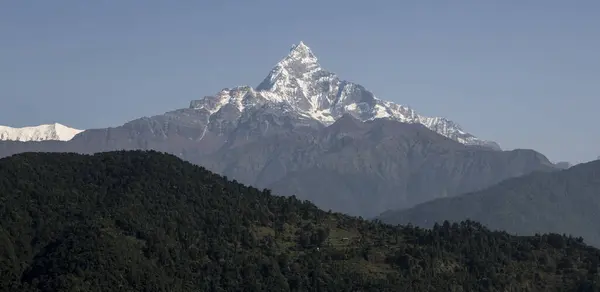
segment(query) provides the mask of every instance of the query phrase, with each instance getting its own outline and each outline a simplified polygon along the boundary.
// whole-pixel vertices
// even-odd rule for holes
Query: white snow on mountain
[[[312,50],[302,42],[292,47],[288,55],[279,62],[275,66],[264,80],[255,88],[244,86],[223,89],[214,96],[209,96],[190,102],[190,109],[206,109],[210,114],[214,114],[227,104],[232,104],[242,112],[249,107],[266,106],[281,107],[282,103],[300,115],[319,121],[326,126],[330,124],[347,112],[360,120],[365,121],[381,118],[390,119],[408,123],[419,123],[440,134],[464,144],[485,146],[498,149],[498,145],[494,142],[482,140],[465,131],[457,124],[445,118],[439,117],[427,117],[418,114],[411,108],[377,98],[373,93],[358,84],[342,80],[335,74],[322,68]]]
[[[82,130],[71,128],[58,123],[52,123],[54,124],[49,124],[27,127],[16,128],[4,126],[0,126],[0,140],[7,141],[44,141],[48,140],[67,141],[72,139],[76,135],[84,131]]]

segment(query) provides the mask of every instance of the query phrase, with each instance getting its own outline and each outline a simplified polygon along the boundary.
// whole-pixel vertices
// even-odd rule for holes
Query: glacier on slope
[[[440,134],[454,140],[467,145],[483,146],[499,150],[501,148],[494,142],[480,139],[465,131],[456,123],[442,117],[428,117],[417,114],[412,108],[377,98],[372,92],[358,84],[340,79],[337,75],[322,68],[312,50],[302,42],[292,47],[288,55],[279,62],[275,66],[264,80],[255,88],[244,86],[223,89],[214,96],[207,96],[199,100],[195,100],[190,103],[190,108],[200,110],[205,109],[211,116],[227,105],[236,108],[240,113],[250,108],[266,107],[282,109],[284,115],[286,111],[293,111],[296,115],[315,120],[326,126],[331,124],[345,114],[349,114],[362,121],[366,121],[380,118],[394,120],[406,123],[419,123]]]

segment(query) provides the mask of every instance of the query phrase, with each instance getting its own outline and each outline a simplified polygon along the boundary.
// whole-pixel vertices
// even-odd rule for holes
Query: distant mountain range
[[[407,210],[393,211],[382,214],[378,219],[390,224],[404,224],[411,223],[418,226],[430,228],[437,222],[441,224],[445,220],[456,222],[468,219],[477,221],[493,229],[498,229],[519,234],[529,234],[551,232],[581,236],[589,243],[600,247],[600,229],[597,224],[600,220],[600,160],[577,165],[565,170],[548,173],[535,173],[501,182],[484,190],[450,198],[441,198],[421,204]]]
[[[309,47],[302,42],[292,47],[289,54],[279,62],[256,88],[245,86],[224,89],[214,96],[209,96],[191,102],[190,108],[205,114],[208,119],[198,121],[208,127],[213,117],[221,122],[225,112],[228,113],[227,123],[238,121],[244,112],[267,108],[282,115],[292,115],[328,126],[347,112],[361,121],[366,121],[381,118],[395,120],[407,123],[419,123],[440,134],[467,145],[480,145],[498,149],[497,143],[480,139],[466,132],[456,123],[441,117],[428,117],[417,114],[413,109],[377,98],[374,94],[360,85],[342,80],[335,74],[323,69]],[[68,140],[81,131],[57,124],[27,128],[15,129],[15,131],[43,131],[47,128],[54,128],[63,135],[20,135],[19,139],[7,138],[2,140],[34,141],[45,140]]]
[[[50,140],[67,141],[72,139],[77,134],[83,132],[83,130],[76,129],[57,123],[47,124],[36,126],[15,128],[4,126],[0,126],[0,140],[7,141],[46,141]]]
[[[570,162],[566,162],[562,161],[564,162],[559,162],[555,163],[555,166],[558,168],[563,169],[567,169],[573,166]]]
[[[557,169],[545,156],[532,150],[500,151],[497,143],[480,139],[467,132],[449,119],[420,116],[410,108],[376,98],[374,94],[360,85],[343,80],[321,67],[311,49],[301,42],[293,47],[257,87],[243,86],[222,90],[215,95],[192,101],[189,107],[168,112],[161,115],[139,118],[116,128],[91,129],[81,132],[68,141],[22,142],[7,141],[0,143],[0,157],[22,152],[39,151],[90,153],[122,149],[152,149],[171,153],[243,183],[272,189],[279,193],[312,200],[321,207],[363,216],[375,216],[388,209],[407,208],[429,200],[481,189],[506,179],[536,171],[553,171]]]
[[[276,65],[262,82],[255,88],[244,86],[228,89],[224,89],[215,96],[211,96],[191,102],[190,108],[207,111],[207,116],[211,117],[223,109],[230,114],[228,122],[239,120],[244,112],[260,108],[266,108],[280,115],[293,115],[300,119],[309,120],[311,124],[317,122],[323,125],[330,125],[343,115],[347,113],[362,121],[367,121],[379,118],[394,120],[407,123],[419,123],[440,134],[467,145],[480,145],[500,149],[496,143],[482,140],[466,132],[456,123],[441,117],[428,117],[417,114],[413,109],[377,98],[372,92],[357,84],[340,79],[337,75],[326,70],[321,67],[316,57],[308,46],[301,42],[292,47],[289,54]]]

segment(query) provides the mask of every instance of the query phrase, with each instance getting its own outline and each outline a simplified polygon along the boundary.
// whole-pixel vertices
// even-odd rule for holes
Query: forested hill
[[[514,237],[502,232],[492,232],[473,222],[440,225],[431,230],[408,227],[396,227],[320,210],[310,203],[271,195],[269,191],[244,186],[169,155],[152,152],[104,152],[91,156],[71,154],[25,153],[0,160],[0,291],[11,291],[596,291],[600,288],[598,270],[600,251],[583,244],[581,240],[552,234],[532,237]]]

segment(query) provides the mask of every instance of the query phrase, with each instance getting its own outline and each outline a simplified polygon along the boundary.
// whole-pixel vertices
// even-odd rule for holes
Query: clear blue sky
[[[600,106],[600,1],[595,0],[409,1],[320,0],[286,1],[278,0],[220,1],[38,1],[0,1],[0,125],[19,126],[58,122],[79,128],[94,128],[119,125],[129,120],[188,106],[190,100],[215,93],[222,88],[246,84],[256,86],[279,59],[286,55],[291,45],[302,40],[313,49],[324,67],[348,80],[358,82],[373,91],[378,97],[410,106],[422,114],[448,117],[479,137],[497,141],[505,148],[533,148],[547,155],[551,160],[586,161],[600,156],[600,139],[597,114]]]

